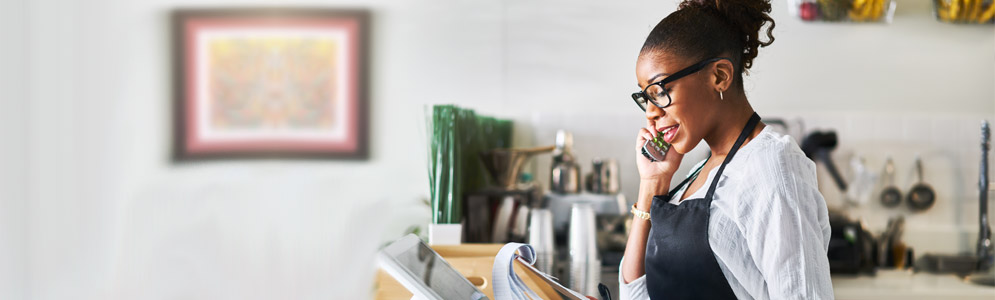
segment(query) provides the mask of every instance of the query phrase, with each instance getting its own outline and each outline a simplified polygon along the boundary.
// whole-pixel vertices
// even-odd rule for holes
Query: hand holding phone
[[[671,145],[668,143],[662,140],[662,135],[658,135],[658,137],[650,140],[646,140],[641,150],[643,155],[652,162],[663,161],[667,152]]]
[[[663,135],[655,132],[653,128],[647,127],[641,129],[636,138],[634,148],[636,163],[640,176],[640,180],[660,180],[669,182],[673,175],[680,165],[683,155],[675,151],[670,151],[673,146],[663,139]]]

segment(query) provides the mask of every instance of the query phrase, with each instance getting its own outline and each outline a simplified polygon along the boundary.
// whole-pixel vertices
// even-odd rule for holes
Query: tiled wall
[[[980,139],[980,125],[982,119],[995,120],[993,114],[904,114],[884,115],[865,113],[850,113],[844,114],[820,113],[801,115],[813,129],[837,128],[840,138],[840,148],[835,155],[842,168],[848,167],[849,158],[856,156],[863,157],[872,171],[881,174],[887,157],[892,157],[896,167],[895,183],[905,194],[917,180],[915,161],[916,156],[923,158],[924,181],[936,190],[937,202],[932,208],[920,213],[911,212],[902,206],[895,208],[885,208],[876,201],[880,184],[876,185],[871,201],[851,208],[851,213],[862,218],[869,227],[876,229],[882,229],[891,215],[906,215],[905,240],[920,252],[972,252],[977,238],[979,198],[979,167],[981,158]],[[841,195],[827,184],[830,180],[827,173],[820,171],[820,186],[828,201],[840,203]],[[995,214],[995,209],[989,204],[989,215]]]

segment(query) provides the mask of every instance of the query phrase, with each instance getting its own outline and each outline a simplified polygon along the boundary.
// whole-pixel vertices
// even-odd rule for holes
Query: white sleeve
[[[814,168],[806,158],[789,157],[764,164],[772,168],[759,173],[769,178],[763,178],[765,183],[757,186],[755,192],[759,197],[754,204],[743,210],[740,219],[749,251],[762,274],[766,283],[769,299],[834,299],[825,244],[824,229],[820,221],[826,219],[827,210],[825,202],[818,190],[815,180],[808,173],[814,174]]]
[[[619,266],[619,299],[624,300],[637,300],[650,299],[647,288],[645,283],[646,279],[646,275],[645,274],[634,280],[626,284],[622,275],[622,267],[625,258],[623,257]]]

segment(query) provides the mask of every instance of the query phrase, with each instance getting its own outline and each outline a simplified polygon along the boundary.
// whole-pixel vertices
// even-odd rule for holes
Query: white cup
[[[593,295],[598,294],[597,286],[600,280],[600,261],[598,257],[596,242],[596,227],[595,212],[591,203],[576,203],[572,205],[568,241],[568,246],[570,254],[570,288],[587,295]]]

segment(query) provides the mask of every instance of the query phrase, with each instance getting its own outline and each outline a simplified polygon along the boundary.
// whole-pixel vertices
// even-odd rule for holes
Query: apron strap
[[[711,201],[718,182],[726,166],[732,159],[745,140],[750,134],[761,119],[758,114],[754,112],[729,152],[720,166],[706,194],[705,199]]]
[[[688,176],[681,182],[675,187],[670,190],[667,195],[669,200],[676,196],[676,192],[680,190],[683,186],[696,178],[704,167],[705,163],[702,163],[693,173]],[[706,158],[706,164],[708,159]],[[710,159],[710,153],[709,156]]]

